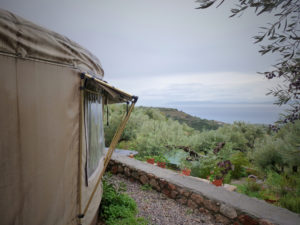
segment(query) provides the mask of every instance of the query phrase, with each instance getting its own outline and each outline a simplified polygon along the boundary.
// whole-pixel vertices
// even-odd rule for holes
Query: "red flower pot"
[[[183,169],[182,172],[183,175],[190,176],[191,170],[186,168],[187,169]]]
[[[166,162],[157,162],[157,165],[162,168],[166,168]]]
[[[147,163],[154,164],[154,160],[155,162],[154,158],[149,158],[151,159],[147,159]]]
[[[216,180],[212,181],[212,185],[213,184],[216,186],[222,186],[223,180],[221,179]]]

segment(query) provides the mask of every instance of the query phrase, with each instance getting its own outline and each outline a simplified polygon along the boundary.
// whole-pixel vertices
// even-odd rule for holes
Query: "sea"
[[[201,119],[205,119],[214,120],[231,124],[235,121],[243,121],[247,123],[258,124],[272,124],[280,119],[280,114],[285,112],[286,108],[282,107],[272,104],[193,104],[186,105],[174,104],[168,104],[167,107],[170,108],[175,108],[179,110],[194,116],[200,117]]]

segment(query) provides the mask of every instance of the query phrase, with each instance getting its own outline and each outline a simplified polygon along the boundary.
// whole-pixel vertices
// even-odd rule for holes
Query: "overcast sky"
[[[256,72],[268,70],[277,60],[276,56],[262,56],[258,53],[259,45],[254,45],[252,37],[258,33],[260,28],[273,19],[271,15],[256,17],[251,10],[239,18],[229,18],[230,10],[233,5],[232,0],[218,8],[213,7],[205,10],[195,10],[198,4],[192,0],[61,0],[0,0],[0,7],[16,14],[47,28],[67,36],[89,50],[100,59],[105,72],[105,80],[122,89],[139,97],[139,105],[153,106],[174,107],[200,117],[228,122],[239,120],[255,123],[271,123],[278,119],[279,108],[272,105],[274,97],[264,95],[276,83],[267,80]]]

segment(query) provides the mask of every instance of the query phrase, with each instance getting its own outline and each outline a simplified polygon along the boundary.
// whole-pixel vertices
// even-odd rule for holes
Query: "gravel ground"
[[[154,190],[141,190],[142,184],[135,182],[131,182],[127,179],[121,176],[117,176],[113,175],[110,179],[110,182],[116,185],[122,183],[126,183],[126,193],[132,197],[137,203],[139,212],[138,215],[147,219],[151,224],[156,225],[189,225],[200,224],[211,225],[218,224],[209,215],[197,213],[193,213],[192,209],[186,206],[182,205],[178,203],[172,199],[166,197],[165,195]]]

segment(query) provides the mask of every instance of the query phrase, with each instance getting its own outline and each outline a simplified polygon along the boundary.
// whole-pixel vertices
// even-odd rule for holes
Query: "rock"
[[[202,207],[200,209],[199,207],[199,212],[205,214],[210,214],[208,210]]]
[[[168,183],[168,188],[171,190],[175,190],[176,188],[176,186],[174,184],[170,183]]]
[[[255,182],[257,180],[257,176],[250,174],[248,177],[248,179],[250,179]]]
[[[134,171],[131,173],[131,176],[138,180],[139,180],[139,176],[138,172]]]
[[[218,212],[219,211],[219,207],[211,200],[205,200],[204,198],[203,203],[203,204],[206,208],[215,212]]]
[[[111,170],[111,171],[113,174],[117,174],[118,170],[118,166],[114,165]]]
[[[186,198],[182,196],[181,198],[177,200],[180,204],[185,205],[187,203],[187,199]]]
[[[167,196],[171,195],[170,194],[170,193],[169,189],[165,188],[163,190],[162,188],[162,193],[166,195]]]
[[[238,188],[236,186],[228,184],[224,184],[223,188],[224,188],[229,191],[234,191]]]
[[[244,225],[259,225],[258,221],[257,221],[251,217],[247,215],[243,214],[245,215],[240,215],[239,217],[239,221]]]
[[[120,165],[118,165],[118,171],[119,173],[123,173],[123,167]]]
[[[165,179],[160,178],[159,180],[159,184],[162,190],[168,183]]]
[[[148,177],[146,175],[142,175],[141,177],[140,175],[140,182],[143,184],[147,184],[149,181]]]
[[[259,221],[259,225],[275,225],[269,221],[264,219],[260,219]]]
[[[152,187],[158,191],[160,191],[160,188],[158,182],[154,179],[152,178],[149,183]]]
[[[197,204],[192,200],[190,198],[187,202],[187,206],[193,209],[196,209],[197,208]]]
[[[193,193],[190,198],[199,205],[201,205],[203,202],[203,197],[197,194]]]
[[[215,214],[215,219],[217,223],[222,223],[220,224],[226,225],[231,223],[229,219],[219,214],[217,214],[216,216]]]
[[[130,173],[130,169],[127,167],[125,167],[124,170],[125,175],[129,177],[131,174]]]
[[[177,191],[173,190],[172,192],[171,190],[170,197],[174,199],[177,197],[178,193]]]
[[[221,204],[220,211],[222,214],[231,219],[233,219],[237,217],[237,213],[235,209],[234,208],[224,204]]]

